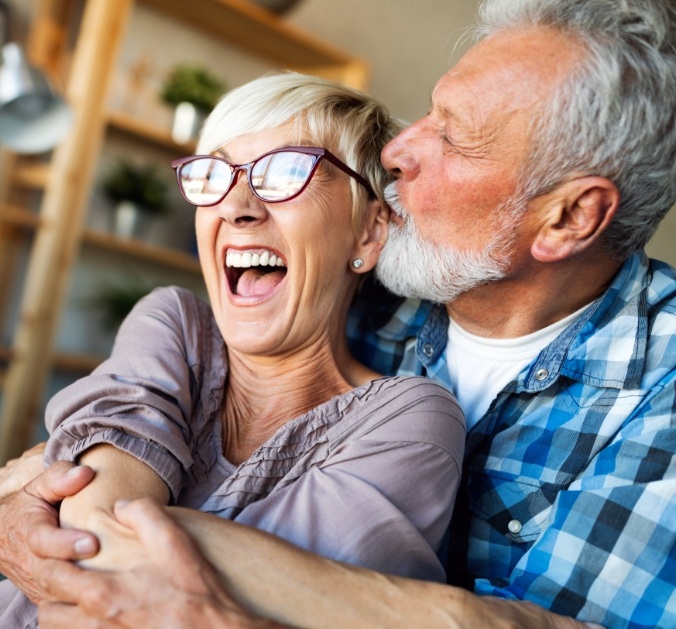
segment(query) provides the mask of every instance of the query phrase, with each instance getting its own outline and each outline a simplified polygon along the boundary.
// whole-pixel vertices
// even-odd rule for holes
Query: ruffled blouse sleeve
[[[209,307],[187,290],[176,288],[161,288],[141,299],[120,327],[111,356],[88,376],[57,393],[50,401],[46,410],[46,425],[51,434],[45,454],[48,463],[58,460],[76,460],[81,453],[97,444],[111,444],[145,462],[168,484],[174,500],[180,490],[183,473],[190,469],[193,462],[190,419],[196,405],[202,403],[201,394],[206,365],[211,361],[203,359],[224,342],[215,328]],[[219,357],[221,365],[209,371],[209,377],[219,379],[213,386],[222,386],[225,375],[225,351],[223,346]]]

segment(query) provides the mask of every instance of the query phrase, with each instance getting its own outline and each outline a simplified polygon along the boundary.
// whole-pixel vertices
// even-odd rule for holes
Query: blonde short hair
[[[211,154],[230,141],[242,135],[257,133],[293,122],[298,132],[298,142],[311,142],[329,150],[369,181],[378,199],[384,204],[383,189],[391,178],[380,163],[380,153],[385,144],[401,130],[403,124],[391,116],[383,105],[366,94],[323,79],[294,72],[285,72],[261,77],[226,93],[208,117],[201,132],[197,148],[197,154]],[[353,201],[353,228],[359,229],[362,208],[367,204],[369,193],[352,178],[351,185]]]

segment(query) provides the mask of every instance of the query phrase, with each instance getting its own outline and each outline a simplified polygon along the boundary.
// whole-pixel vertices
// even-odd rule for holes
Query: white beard
[[[395,213],[404,220],[401,226],[390,223],[387,241],[376,266],[376,275],[380,282],[393,293],[401,296],[425,299],[444,304],[450,303],[463,293],[484,284],[504,278],[510,259],[510,252],[515,230],[521,220],[524,204],[512,199],[495,210],[499,223],[494,237],[482,252],[460,251],[434,244],[421,236],[409,212],[402,207],[392,182],[385,190],[385,199]]]

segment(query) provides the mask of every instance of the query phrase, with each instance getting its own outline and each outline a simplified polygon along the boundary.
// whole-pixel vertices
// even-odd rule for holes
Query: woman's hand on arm
[[[140,498],[152,498],[166,505],[170,494],[166,485],[152,468],[129,454],[110,445],[98,445],[85,452],[80,458],[80,462],[92,468],[97,476],[87,487],[77,494],[64,500],[60,511],[61,525],[65,528],[83,529],[91,532],[99,539],[101,550],[96,556],[83,562],[85,567],[103,569],[117,569],[125,567],[133,554],[139,549],[136,538],[127,528],[118,523],[114,515],[114,505],[119,500],[131,501]]]

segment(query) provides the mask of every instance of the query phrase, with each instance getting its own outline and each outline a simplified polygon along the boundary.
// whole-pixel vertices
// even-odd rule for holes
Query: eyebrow
[[[287,148],[291,149],[296,147],[309,146],[315,146],[308,144],[294,144],[282,143],[266,150],[254,159],[271,151],[273,151],[278,149]],[[230,161],[232,160],[227,151],[220,148],[212,154],[218,156]]]

